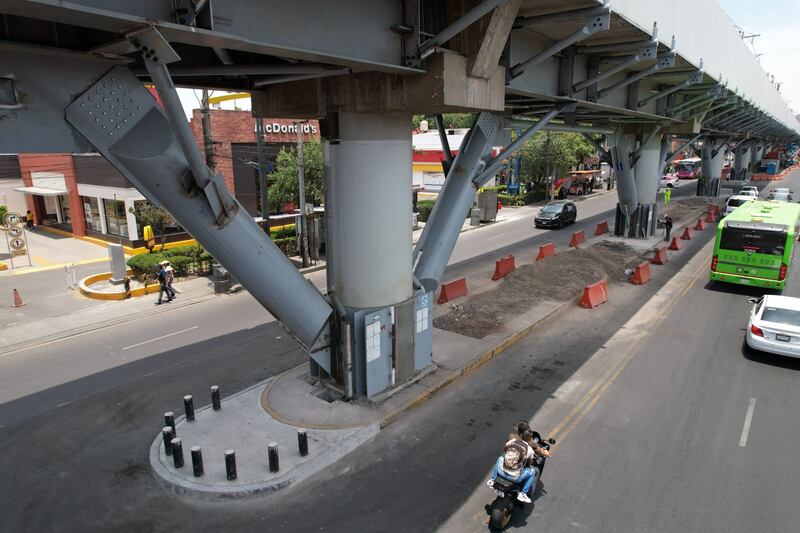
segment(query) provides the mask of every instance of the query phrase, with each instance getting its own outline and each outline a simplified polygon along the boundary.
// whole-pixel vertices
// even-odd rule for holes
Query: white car
[[[679,178],[675,175],[663,175],[660,184],[660,188],[672,188],[677,187],[679,182]]]
[[[800,357],[800,298],[775,295],[766,295],[758,299],[749,299],[754,305],[750,315],[746,336],[746,345],[752,349],[790,357]]]
[[[743,187],[737,194],[737,195],[742,196],[751,196],[752,198],[758,200],[759,196],[758,190],[754,187]]]
[[[749,195],[735,195],[728,198],[724,209],[723,216],[726,216],[730,214],[738,207],[749,201],[753,201],[755,199]]]

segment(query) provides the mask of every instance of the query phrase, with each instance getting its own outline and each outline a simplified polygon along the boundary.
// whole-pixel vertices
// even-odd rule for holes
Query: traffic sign
[[[23,239],[19,238],[14,238],[10,240],[10,246],[13,250],[18,251],[24,251],[25,247],[25,242]]]
[[[13,212],[8,212],[4,217],[3,223],[7,226],[16,226],[22,223],[22,218],[20,214]]]
[[[10,237],[22,237],[24,232],[22,228],[19,226],[10,226],[8,229],[8,233]]]

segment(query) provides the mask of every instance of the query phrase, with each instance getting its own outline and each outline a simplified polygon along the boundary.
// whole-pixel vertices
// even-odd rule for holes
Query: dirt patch
[[[468,297],[463,303],[452,304],[450,312],[433,320],[435,327],[479,339],[497,330],[499,326],[532,308],[536,304],[544,300],[553,301],[566,301],[577,297],[586,285],[606,278],[611,283],[624,283],[628,281],[626,270],[643,261],[645,253],[634,249],[626,244],[612,241],[601,241],[586,249],[579,249],[561,253],[529,265],[523,265],[506,277],[492,290]]]
[[[669,205],[660,209],[658,214],[661,220],[665,215],[669,215],[676,223],[690,217],[699,215],[700,210],[704,212],[709,204],[715,204],[720,206],[724,203],[721,198],[715,197],[689,197],[685,198],[680,198],[672,199]]]

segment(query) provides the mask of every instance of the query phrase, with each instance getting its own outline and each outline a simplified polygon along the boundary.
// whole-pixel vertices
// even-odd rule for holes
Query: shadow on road
[[[746,341],[743,340],[742,345],[742,355],[747,359],[756,363],[783,368],[789,370],[800,370],[800,359],[782,356],[759,351],[751,348],[747,346]]]

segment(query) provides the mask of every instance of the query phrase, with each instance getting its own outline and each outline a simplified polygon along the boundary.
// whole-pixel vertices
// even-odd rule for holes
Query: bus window
[[[727,227],[722,231],[719,247],[722,250],[738,251],[772,255],[783,257],[785,249],[787,236],[786,232],[767,231],[741,228]]]

